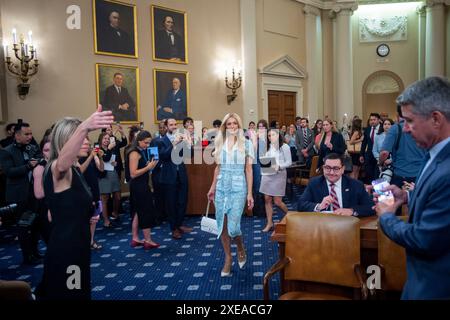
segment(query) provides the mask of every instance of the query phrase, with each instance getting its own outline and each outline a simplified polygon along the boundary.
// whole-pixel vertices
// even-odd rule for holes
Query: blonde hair
[[[50,154],[48,164],[49,165],[59,157],[59,154],[64,145],[65,145],[74,133],[79,125],[80,125],[82,121],[76,118],[68,117],[59,120],[54,127],[51,133],[50,138],[51,146],[50,150]]]
[[[245,137],[244,135],[242,121],[239,115],[235,113],[227,113],[223,119],[219,131],[214,140],[215,151],[214,152],[214,156],[216,160],[216,163],[220,164],[222,151],[225,142],[227,138],[226,127],[227,122],[230,118],[234,118],[237,121],[239,129],[238,128],[237,142],[238,150],[243,153],[245,152]]]

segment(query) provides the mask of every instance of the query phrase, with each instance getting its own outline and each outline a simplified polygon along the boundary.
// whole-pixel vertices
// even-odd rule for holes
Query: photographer
[[[33,186],[34,196],[36,200],[35,205],[36,211],[38,214],[38,228],[43,239],[47,246],[49,240],[51,225],[51,218],[46,201],[43,186],[43,176],[46,165],[50,155],[50,142],[49,135],[44,135],[44,136],[40,143],[40,149],[42,150],[43,158],[36,166],[33,171]]]
[[[33,139],[32,132],[30,125],[21,121],[15,126],[14,135],[14,142],[4,149],[0,150],[0,162],[3,170],[7,178],[6,189],[6,203],[17,203],[16,219],[20,219],[25,211],[33,208],[34,200],[32,189],[32,171],[42,158],[39,147],[31,143]],[[23,262],[27,264],[34,264],[38,263],[41,257],[38,251],[38,234],[37,225],[32,219],[28,219],[27,226],[19,229],[19,240],[23,256]]]

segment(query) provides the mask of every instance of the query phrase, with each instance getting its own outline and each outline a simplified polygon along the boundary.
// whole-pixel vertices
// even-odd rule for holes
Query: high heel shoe
[[[230,277],[231,275],[231,267],[232,263],[227,264],[227,262],[225,262],[223,269],[221,271],[221,277]],[[228,271],[226,270],[228,269]],[[228,265],[228,268],[227,267]]]
[[[157,248],[161,245],[157,243],[153,244],[150,243],[146,241],[144,241],[144,245],[143,245],[145,250],[156,248]]]
[[[133,248],[136,247],[142,246],[145,244],[143,243],[145,242],[141,241],[132,240],[130,244],[132,248],[133,246]]]
[[[245,250],[245,248],[242,252],[238,252],[238,264],[240,269],[243,269],[247,261],[247,256]]]

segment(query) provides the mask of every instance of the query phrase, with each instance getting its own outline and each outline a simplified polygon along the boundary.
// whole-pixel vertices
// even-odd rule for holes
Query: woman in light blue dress
[[[231,251],[231,239],[233,239],[237,245],[237,253],[239,268],[242,269],[246,262],[246,254],[242,239],[242,235],[240,227],[241,218],[246,201],[249,209],[253,209],[252,182],[253,184],[252,171],[252,161],[254,158],[254,151],[250,140],[245,139],[241,119],[236,113],[229,113],[224,118],[218,134],[215,139],[215,151],[214,155],[217,164],[212,184],[208,194],[208,199],[214,202],[216,210],[216,216],[217,224],[225,255],[225,261],[224,266],[221,272],[222,277],[231,275],[232,258]]]

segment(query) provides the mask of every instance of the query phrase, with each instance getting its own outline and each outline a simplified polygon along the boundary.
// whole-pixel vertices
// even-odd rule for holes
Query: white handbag
[[[208,218],[208,214],[210,205],[210,201],[209,200],[207,206],[206,210],[206,214],[202,217],[201,222],[201,230],[212,234],[217,235],[219,234],[216,220],[211,218]]]

